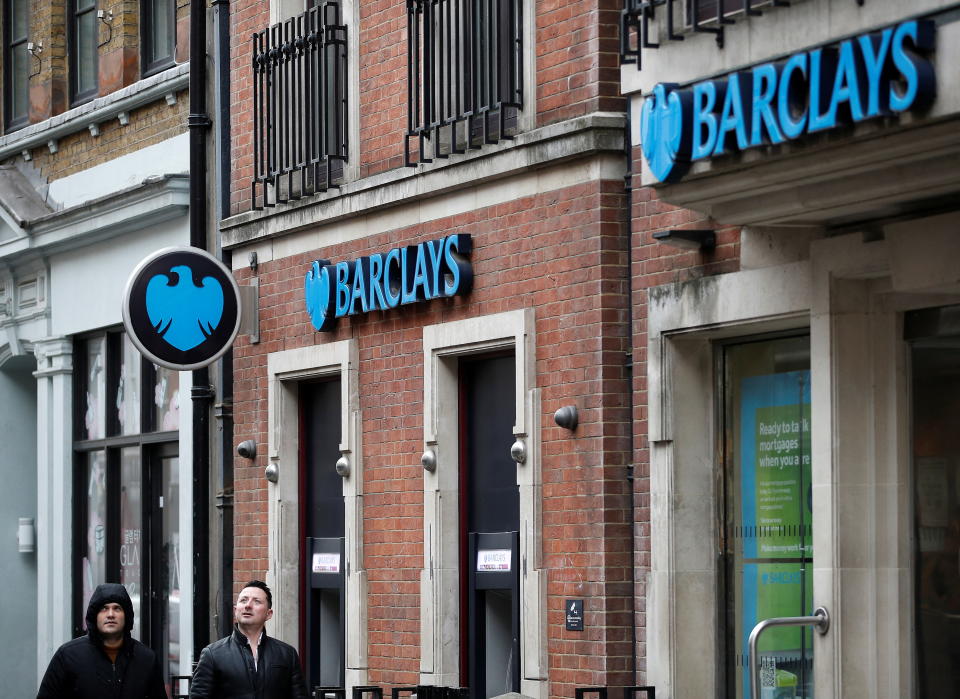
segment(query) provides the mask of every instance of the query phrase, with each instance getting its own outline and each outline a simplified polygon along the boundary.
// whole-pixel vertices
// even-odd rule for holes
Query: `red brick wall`
[[[620,0],[579,0],[572,2],[537,0],[535,49],[537,77],[535,86],[526,86],[527,94],[536,93],[538,126],[597,111],[624,111],[624,102],[619,93],[618,42]],[[359,76],[351,76],[349,80],[359,80],[360,105],[351,105],[351,119],[359,119],[359,143],[350,143],[350,160],[358,164],[361,178],[403,166],[403,141],[407,126],[407,24],[405,3],[391,0],[359,0]],[[251,35],[269,25],[269,3],[264,0],[239,0],[231,5],[231,84],[232,166],[231,211],[236,213],[250,209],[250,181],[252,177],[252,134]]]
[[[261,264],[261,344],[250,345],[244,336],[236,343],[235,430],[237,438],[267,442],[267,353],[352,337],[359,343],[360,405],[363,419],[364,501],[364,560],[369,582],[368,614],[370,683],[388,686],[417,683],[419,663],[419,575],[422,568],[422,472],[423,396],[422,329],[425,325],[527,307],[536,308],[536,383],[542,390],[543,558],[548,580],[548,628],[550,688],[553,696],[572,697],[574,686],[630,684],[630,553],[626,469],[630,448],[627,384],[627,242],[622,181],[592,182],[267,263]],[[344,260],[456,232],[473,235],[475,286],[469,297],[439,300],[340,321],[335,333],[314,333],[304,308],[301,283],[309,262],[317,257]],[[255,465],[236,459],[236,539],[235,586],[250,577],[263,577],[267,564],[266,492],[262,475],[266,460],[262,455]],[[585,632],[569,632],[564,629],[563,605],[566,598],[586,599]],[[572,402],[580,409],[580,425],[573,435],[553,424],[553,411]],[[242,284],[251,272],[237,272]]]
[[[634,188],[631,205],[632,232],[631,251],[633,264],[632,281],[634,376],[633,374],[635,446],[633,459],[635,466],[634,494],[636,510],[635,540],[637,645],[637,658],[640,684],[645,684],[646,664],[646,596],[645,579],[651,568],[650,548],[650,465],[647,416],[648,395],[647,388],[647,297],[649,288],[669,283],[682,282],[704,276],[735,272],[740,266],[740,229],[736,227],[716,228],[717,245],[713,252],[687,251],[667,246],[654,240],[651,234],[669,228],[715,228],[715,222],[701,214],[672,206],[660,200],[653,188],[640,186],[639,174],[633,177]],[[640,173],[640,148],[634,148],[634,172]]]

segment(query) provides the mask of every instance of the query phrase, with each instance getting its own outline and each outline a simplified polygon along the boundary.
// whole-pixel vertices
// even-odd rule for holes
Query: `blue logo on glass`
[[[191,267],[178,265],[171,268],[169,272],[153,276],[148,283],[146,291],[146,307],[149,319],[160,336],[172,346],[182,351],[187,351],[203,343],[216,329],[220,322],[224,307],[224,293],[220,283],[211,276],[203,277],[199,286],[195,283]]]

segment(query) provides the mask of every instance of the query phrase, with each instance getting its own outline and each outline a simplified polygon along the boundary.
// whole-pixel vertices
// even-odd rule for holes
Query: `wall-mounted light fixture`
[[[18,549],[20,553],[33,553],[35,550],[35,543],[36,539],[34,523],[34,518],[20,517],[17,535],[18,541]]]
[[[266,479],[271,483],[277,484],[279,477],[279,467],[277,462],[271,462],[266,466],[264,474]]]
[[[256,457],[257,449],[257,444],[255,440],[249,439],[250,440],[245,440],[238,444],[236,449],[239,456],[249,459],[253,459]]]
[[[672,229],[653,233],[653,238],[658,242],[674,247],[686,249],[711,250],[716,246],[716,238],[714,230],[700,229]]]
[[[427,471],[432,473],[436,471],[437,465],[437,460],[435,452],[432,450],[428,449],[424,451],[421,457],[421,466]]]
[[[521,465],[526,463],[527,457],[527,452],[525,443],[522,439],[518,438],[513,444],[510,451],[511,457],[516,463]]]
[[[571,431],[575,430],[578,424],[578,413],[576,405],[569,405],[561,408],[556,411],[554,417],[555,423],[561,427]]]

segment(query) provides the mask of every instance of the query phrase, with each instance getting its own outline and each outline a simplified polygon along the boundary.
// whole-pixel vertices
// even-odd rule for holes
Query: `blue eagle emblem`
[[[334,319],[327,316],[330,310],[330,282],[329,267],[325,262],[322,266],[320,261],[314,261],[306,275],[304,284],[305,304],[313,326],[318,330],[324,330],[327,326],[327,322]]]
[[[652,173],[659,181],[664,182],[679,178],[684,173],[689,145],[689,137],[684,128],[683,113],[689,99],[685,91],[676,90],[673,84],[659,84],[654,87],[652,95],[646,98],[643,104],[641,114],[641,143],[642,151]]]
[[[202,278],[200,285],[195,284],[191,267],[178,265],[171,268],[170,272],[153,276],[148,283],[146,291],[146,304],[149,320],[157,332],[167,343],[182,351],[187,351],[201,344],[215,331],[221,320],[224,308],[224,294],[222,286],[215,278],[208,276]]]

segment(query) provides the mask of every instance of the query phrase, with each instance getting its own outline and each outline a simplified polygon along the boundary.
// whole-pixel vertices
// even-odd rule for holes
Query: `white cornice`
[[[175,94],[187,88],[189,81],[189,63],[183,63],[160,73],[146,78],[103,97],[98,98],[39,123],[28,126],[0,138],[0,161],[10,157],[60,139],[73,133],[85,130],[143,106]]]
[[[187,214],[189,199],[189,179],[187,175],[165,175],[147,179],[141,184],[98,199],[35,219],[24,227],[26,234],[15,239],[0,242],[0,259],[13,260],[38,253],[49,254],[84,246]]]

